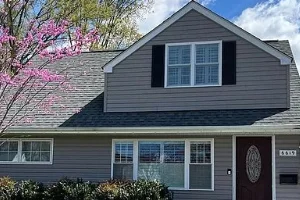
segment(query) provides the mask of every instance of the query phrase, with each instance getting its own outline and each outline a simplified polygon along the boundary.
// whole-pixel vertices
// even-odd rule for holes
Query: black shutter
[[[152,75],[151,82],[151,87],[164,87],[164,77],[165,53],[165,45],[155,45],[153,46],[152,47],[152,72],[151,77]]]
[[[227,42],[223,42],[222,47],[223,47],[222,52],[222,85],[235,85],[236,83],[236,41],[225,41]]]

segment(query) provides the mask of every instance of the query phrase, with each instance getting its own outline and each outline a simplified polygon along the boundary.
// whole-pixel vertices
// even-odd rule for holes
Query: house
[[[192,1],[130,47],[124,51],[109,51],[84,53],[76,58],[62,60],[58,66],[63,66],[69,61],[75,66],[74,73],[84,70],[88,71],[83,75],[70,80],[77,90],[62,94],[64,103],[69,106],[63,108],[59,105],[53,105],[53,112],[47,114],[33,113],[34,118],[31,124],[20,123],[9,129],[6,136],[12,136],[0,150],[0,176],[10,176],[17,179],[31,179],[44,182],[53,182],[64,176],[81,178],[91,181],[103,181],[111,178],[132,179],[157,179],[168,185],[174,192],[174,199],[179,200],[189,199],[206,200],[293,200],[300,198],[299,174],[300,170],[300,80],[288,41],[262,41],[195,2]],[[80,61],[86,61],[85,65],[80,65]]]

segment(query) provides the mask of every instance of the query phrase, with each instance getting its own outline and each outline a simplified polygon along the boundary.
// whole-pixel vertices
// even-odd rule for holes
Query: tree
[[[60,11],[60,2],[55,0],[0,0],[0,136],[5,135],[5,130],[16,122],[26,121],[27,113],[33,110],[44,110],[46,113],[53,103],[58,100],[53,91],[58,90],[65,90],[68,86],[68,79],[66,69],[62,70],[48,67],[49,63],[54,63],[59,60],[68,57],[80,54],[83,49],[88,47],[98,39],[98,35],[96,31],[91,29],[82,33],[81,29],[73,26],[67,20],[71,13],[67,11],[63,12]],[[71,38],[70,44],[66,46],[66,40]],[[75,6],[71,2],[69,6]],[[44,91],[47,87],[47,92]]]
[[[90,45],[90,49],[117,49],[127,47],[142,37],[142,35],[138,33],[137,24],[137,20],[140,16],[142,12],[147,12],[147,10],[152,4],[153,0],[73,0],[71,4],[69,0],[60,0],[60,9],[62,13],[69,12],[73,13],[69,17],[69,21],[76,27],[80,27],[85,33],[91,29],[95,29],[101,33],[98,39]],[[71,7],[73,11],[68,11]]]

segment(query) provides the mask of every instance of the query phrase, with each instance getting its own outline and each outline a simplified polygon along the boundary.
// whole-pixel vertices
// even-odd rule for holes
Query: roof
[[[227,29],[261,49],[267,52],[280,60],[281,65],[290,65],[292,61],[292,57],[284,52],[280,51],[267,43],[264,42],[226,19],[220,16],[198,3],[194,1],[190,1],[189,3],[170,17],[139,40],[119,55],[113,59],[104,66],[104,73],[110,73],[113,71],[113,67],[129,56],[144,45],[149,41],[167,28],[187,13],[192,10],[196,11],[222,26]]]
[[[78,89],[61,95],[65,97],[62,103],[70,105],[63,109],[58,105],[53,106],[53,113],[43,114],[33,113],[35,116],[32,123],[27,123],[19,124],[15,127],[30,128],[72,128],[76,127],[80,128],[115,127],[156,127],[191,126],[250,126],[281,125],[300,125],[300,81],[297,69],[295,63],[292,64],[290,70],[290,89],[291,99],[290,109],[264,109],[230,110],[206,110],[202,111],[198,110],[192,111],[146,112],[141,112],[107,113],[103,112],[104,86],[104,74],[102,66],[121,52],[112,51],[110,52],[102,52],[84,53],[77,57],[71,59],[75,66],[73,73],[75,74],[79,71],[86,70],[85,75],[75,77],[71,83]],[[292,54],[288,41],[268,41],[267,43],[291,56]],[[71,61],[66,59],[60,62],[60,67]],[[80,65],[80,61],[85,61],[85,65]],[[80,109],[77,114],[73,111]]]

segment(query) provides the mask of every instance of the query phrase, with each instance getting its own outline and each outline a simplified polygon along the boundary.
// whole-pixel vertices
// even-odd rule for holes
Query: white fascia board
[[[16,134],[17,135],[82,135],[103,135],[108,136],[122,135],[126,136],[131,135],[152,136],[173,135],[190,135],[194,136],[207,135],[228,135],[251,134],[256,134],[260,135],[269,134],[273,135],[276,134],[291,134],[300,135],[300,125],[283,125],[278,126],[274,125],[275,126],[219,126],[221,127],[196,126],[160,127],[122,127],[114,128],[112,127],[86,128],[28,128],[24,129],[20,128],[13,128],[6,131],[4,135]]]
[[[161,24],[155,28],[150,32],[119,55],[109,62],[104,66],[104,73],[112,73],[113,67],[129,56],[144,45],[149,41],[175,22],[187,13],[192,10],[194,10],[205,16],[229,30],[237,35],[253,44],[263,50],[272,55],[280,60],[281,65],[290,65],[293,59],[289,56],[269,45],[259,39],[231,22],[214,13],[208,9],[204,7],[198,3],[192,1]]]

